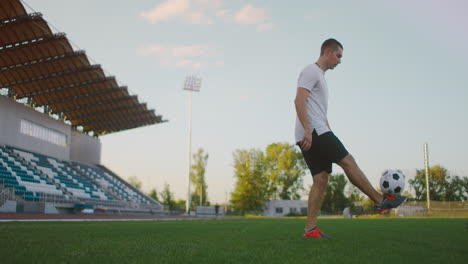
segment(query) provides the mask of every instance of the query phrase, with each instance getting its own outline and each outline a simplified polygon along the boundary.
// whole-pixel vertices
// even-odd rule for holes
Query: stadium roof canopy
[[[40,13],[32,13],[28,14],[20,0],[0,0],[0,88],[7,88],[9,96],[16,100],[25,99],[32,107],[43,107],[45,112],[55,114],[63,120],[68,120],[74,128],[82,127],[83,132],[92,132],[94,136],[165,122],[160,115],[156,115],[154,110],[149,110],[145,104],[138,101],[137,96],[130,96],[127,87],[119,87],[114,76],[106,76],[100,65],[91,65],[84,51],[74,51],[64,33],[53,33]]]

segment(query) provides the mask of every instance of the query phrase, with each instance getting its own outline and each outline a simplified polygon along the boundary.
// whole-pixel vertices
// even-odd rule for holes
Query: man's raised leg
[[[372,200],[377,204],[380,204],[383,200],[383,195],[376,191],[370,183],[367,178],[358,166],[351,154],[349,154],[339,162],[338,161],[338,165],[343,168],[347,177],[348,177],[352,184],[356,186]]]
[[[393,208],[396,208],[403,204],[407,199],[405,196],[393,197],[387,195],[385,196],[376,191],[370,183],[367,178],[357,165],[353,157],[349,154],[338,163],[344,170],[347,176],[353,184],[366,194],[366,195],[376,203],[376,208],[379,213],[383,213]]]

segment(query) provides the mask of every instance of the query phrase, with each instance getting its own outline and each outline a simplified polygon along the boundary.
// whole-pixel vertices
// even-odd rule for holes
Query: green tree
[[[237,180],[235,184],[235,188],[231,195],[231,202],[235,210],[243,214],[248,211],[254,210],[258,211],[262,210],[264,203],[268,198],[268,178],[265,174],[265,158],[263,152],[257,149],[253,149],[251,150],[236,150],[233,155],[234,157],[234,175]]]
[[[364,196],[361,202],[361,206],[364,212],[369,213],[375,213],[376,211],[375,204],[369,197],[365,196]]]
[[[149,196],[155,200],[159,202],[158,193],[156,189],[154,188],[152,189],[151,189],[148,195]]]
[[[446,198],[446,201],[467,201],[468,199],[468,177],[464,177],[454,176],[455,177],[451,177],[451,179],[449,183],[448,182],[447,190],[445,198]]]
[[[348,199],[350,202],[354,202],[363,201],[363,199],[362,192],[355,186],[351,184],[352,185],[349,185],[347,193],[348,193]]]
[[[141,189],[142,186],[142,182],[135,176],[131,176],[128,180],[129,183],[138,189]]]
[[[430,199],[436,201],[468,201],[468,177],[451,176],[447,169],[439,165],[429,168],[429,185]],[[427,201],[426,188],[426,181],[425,170],[422,169],[417,171],[416,176],[412,179],[409,180],[409,184],[414,188],[416,194],[415,199],[418,201]]]
[[[161,198],[161,202],[169,207],[169,210],[176,210],[176,203],[174,200],[174,196],[170,189],[170,185],[167,183],[166,182],[163,190],[160,194]]]
[[[193,192],[192,194],[191,192],[191,209],[195,211],[197,206],[210,206],[210,202],[205,200],[203,204],[201,205],[200,204],[200,197],[197,193]]]
[[[199,148],[197,152],[192,156],[193,160],[193,165],[191,165],[190,179],[194,187],[194,191],[191,196],[191,201],[192,205],[207,205],[207,186],[206,182],[205,177],[206,168],[209,155],[207,153],[205,154],[203,149]]]
[[[449,182],[450,177],[446,169],[438,165],[429,168],[429,187],[430,199],[436,201],[446,201],[446,193]],[[418,201],[427,201],[426,190],[426,177],[424,168],[419,170],[417,170],[415,178],[408,181],[411,186],[415,189],[415,199]]]
[[[322,210],[330,213],[337,212],[341,212],[345,208],[351,204],[349,200],[345,194],[345,189],[347,182],[347,180],[344,174],[332,174],[329,176],[329,180],[322,205]]]
[[[304,190],[302,177],[305,171],[306,165],[300,152],[296,150],[295,146],[287,143],[274,143],[267,146],[265,162],[266,173],[270,181],[268,185],[269,186],[268,193],[283,200],[300,199],[301,195],[299,194]]]
[[[185,200],[180,199],[175,202],[175,208],[176,206],[175,210],[184,212],[186,209],[186,200]]]

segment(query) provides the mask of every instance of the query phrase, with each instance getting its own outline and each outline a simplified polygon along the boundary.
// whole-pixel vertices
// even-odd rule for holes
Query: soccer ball
[[[396,197],[400,196],[403,192],[405,185],[405,177],[401,172],[394,170],[388,170],[383,173],[383,174],[380,179],[380,186],[383,193],[392,196]]]

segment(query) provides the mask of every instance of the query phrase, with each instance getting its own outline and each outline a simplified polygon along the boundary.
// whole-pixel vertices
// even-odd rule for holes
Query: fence
[[[427,207],[427,202],[423,201],[411,201],[413,202],[408,202],[403,206],[399,209],[397,213],[400,214],[411,209],[416,210],[416,215],[421,215],[439,217],[468,217],[468,201],[430,201],[430,208]]]

